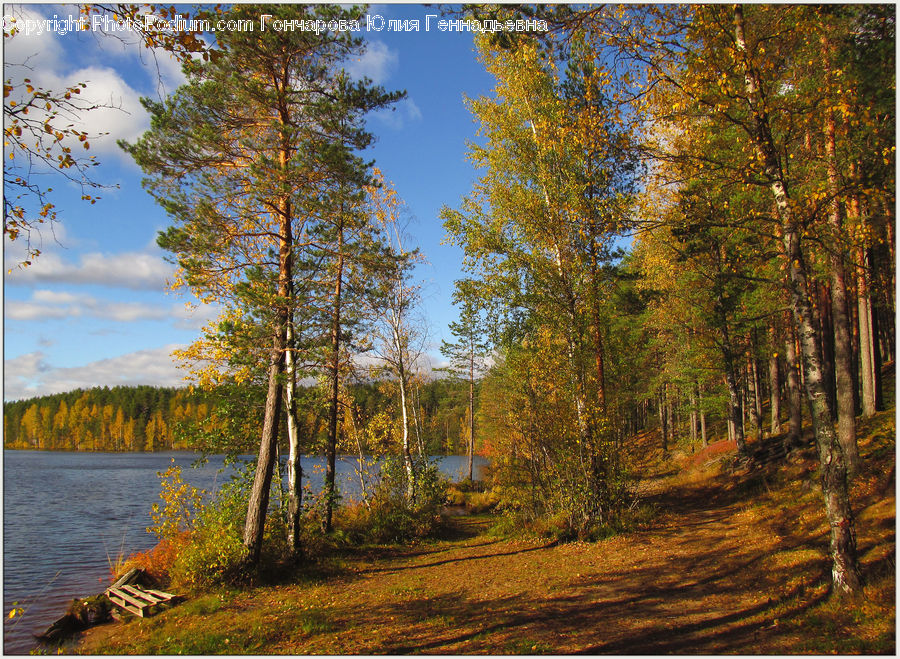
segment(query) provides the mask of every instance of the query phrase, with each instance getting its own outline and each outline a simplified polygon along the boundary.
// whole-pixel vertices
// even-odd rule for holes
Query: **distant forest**
[[[4,448],[15,449],[117,452],[183,450],[215,452],[255,451],[254,441],[258,442],[265,392],[244,385],[207,392],[182,388],[139,386],[95,387],[19,401],[4,403]],[[450,379],[437,379],[412,387],[416,410],[414,425],[418,445],[430,455],[463,454],[468,441],[468,384]],[[382,441],[387,442],[397,401],[389,384],[374,382],[351,384],[345,393],[342,435],[346,444],[342,449],[350,453],[376,451]],[[327,406],[320,403],[316,387],[299,387],[299,399],[305,403],[300,415],[305,429],[305,453],[321,453],[325,444]],[[256,406],[259,414],[242,414],[240,420],[231,414],[240,409],[251,411]],[[284,426],[280,429],[279,445],[287,447],[287,432]]]

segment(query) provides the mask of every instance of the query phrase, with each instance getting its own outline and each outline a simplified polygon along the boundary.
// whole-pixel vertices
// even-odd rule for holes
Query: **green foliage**
[[[247,553],[240,534],[232,527],[213,525],[204,525],[195,530],[190,536],[188,543],[184,546],[171,568],[170,575],[173,585],[195,591],[214,586],[237,583],[245,579],[246,575],[244,569]]]
[[[440,508],[444,501],[447,489],[447,482],[436,466],[420,458],[414,458],[416,478],[414,500],[410,501],[407,496],[407,478],[403,461],[398,457],[392,456],[384,459],[379,470],[380,477],[373,493],[368,502],[347,506],[338,511],[337,526],[349,541],[355,543],[375,542],[398,542],[425,537],[435,529],[440,517]]]
[[[173,588],[197,591],[216,586],[246,583],[251,575],[247,570],[247,549],[243,543],[242,534],[248,496],[252,486],[256,462],[250,461],[237,468],[233,476],[212,496],[187,484],[182,480],[180,468],[174,465],[160,474],[163,505],[155,504],[151,514],[155,524],[149,529],[162,540],[153,550],[133,556],[126,562],[125,567],[141,567],[158,580],[171,583]],[[273,481],[270,498],[279,505],[267,517],[264,538],[266,542],[266,563],[274,563],[286,556],[285,506],[276,477]]]
[[[483,424],[491,433],[492,460],[488,481],[501,511],[526,526],[541,527],[546,517],[551,527],[559,527],[558,537],[589,538],[606,533],[601,529],[616,528],[632,499],[630,479],[620,452],[608,429],[601,420],[596,423],[596,434],[584,440],[573,420],[576,415],[565,368],[565,353],[559,351],[559,339],[547,334],[547,344],[532,342],[522,348],[511,348],[486,378],[482,408]]]

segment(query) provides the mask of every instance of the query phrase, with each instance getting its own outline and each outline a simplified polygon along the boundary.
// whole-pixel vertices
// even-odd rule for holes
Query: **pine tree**
[[[297,301],[293,294],[295,253],[309,242],[305,224],[308,212],[316,206],[328,174],[352,161],[349,150],[369,142],[360,118],[366,111],[383,106],[397,98],[365,83],[355,84],[335,72],[343,59],[360,50],[360,41],[349,32],[271,31],[260,32],[217,32],[217,49],[208,62],[191,62],[184,66],[190,81],[164,103],[144,102],[153,117],[150,131],[128,150],[149,176],[148,189],[177,223],[159,238],[160,245],[177,255],[181,284],[189,286],[202,299],[242,308],[251,296],[256,311],[264,309],[270,336],[266,400],[256,474],[250,498],[244,533],[250,563],[258,561],[273,469],[282,399],[289,319]],[[254,21],[262,12],[277,18],[343,19],[358,18],[358,9],[345,10],[335,6],[234,6],[228,18]],[[352,129],[351,139],[330,140],[348,123]]]

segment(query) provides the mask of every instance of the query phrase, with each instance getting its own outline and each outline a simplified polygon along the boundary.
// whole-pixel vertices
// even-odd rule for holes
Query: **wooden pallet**
[[[150,589],[146,589],[133,585],[124,585],[110,588],[105,592],[111,602],[123,609],[140,617],[146,617],[150,615],[153,606],[169,603],[178,596],[161,591]]]

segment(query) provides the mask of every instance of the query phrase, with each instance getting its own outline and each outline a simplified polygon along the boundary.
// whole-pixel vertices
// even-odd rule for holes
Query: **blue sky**
[[[189,344],[216,310],[202,306],[192,311],[184,307],[189,298],[166,291],[166,280],[173,270],[155,244],[157,232],[168,225],[168,218],[141,186],[141,172],[116,145],[116,139],[135,140],[150,124],[137,99],[141,96],[159,96],[161,85],[171,91],[183,80],[178,65],[162,52],[155,57],[135,45],[90,32],[65,34],[19,35],[5,41],[4,79],[26,77],[49,90],[80,81],[88,83],[85,96],[122,108],[95,110],[81,119],[91,134],[109,133],[91,140],[91,152],[102,163],[91,172],[94,180],[119,187],[100,191],[101,200],[92,206],[80,200],[80,190],[58,178],[46,177],[59,217],[54,233],[42,231],[40,257],[29,269],[14,269],[21,254],[21,244],[4,242],[4,399],[11,400],[84,387],[123,384],[179,385],[184,375],[170,356],[171,349]],[[438,13],[434,7],[407,5],[371,5],[369,15],[421,20],[419,32],[362,32],[369,46],[362,59],[349,64],[352,73],[369,77],[389,89],[405,89],[409,96],[393,112],[370,117],[369,127],[379,139],[367,152],[406,201],[414,218],[410,231],[429,262],[417,271],[423,285],[423,316],[428,319],[431,362],[441,362],[438,347],[456,313],[451,302],[454,280],[460,277],[460,250],[440,244],[445,235],[437,214],[443,205],[456,206],[477,176],[465,158],[466,140],[474,138],[476,127],[462,97],[489,93],[493,81],[475,58],[471,33],[425,31],[425,15]],[[5,6],[5,14],[25,18],[77,17],[76,6],[56,5]]]

